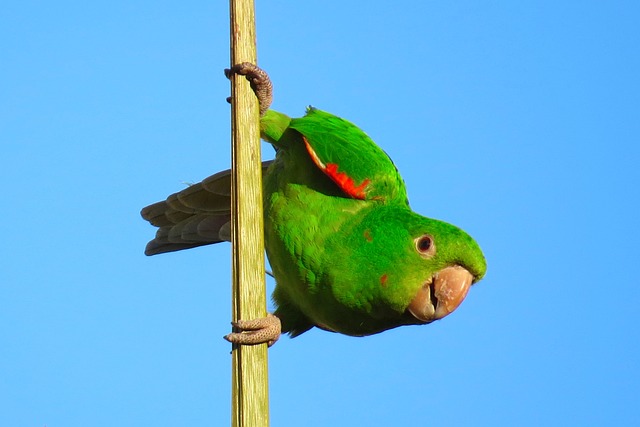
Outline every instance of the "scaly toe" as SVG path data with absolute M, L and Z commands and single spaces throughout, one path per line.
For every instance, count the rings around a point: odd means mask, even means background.
M 269 347 L 275 343 L 279 338 L 281 334 L 281 326 L 280 319 L 272 314 L 270 314 L 266 317 L 249 320 L 240 320 L 236 322 L 232 322 L 235 331 L 225 336 L 224 339 L 234 344 L 243 345 L 254 345 L 267 343 Z

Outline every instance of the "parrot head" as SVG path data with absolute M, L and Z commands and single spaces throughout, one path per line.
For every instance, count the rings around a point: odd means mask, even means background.
M 362 216 L 362 220 L 352 229 L 350 242 L 355 250 L 351 257 L 344 256 L 344 262 L 351 262 L 351 271 L 358 275 L 347 284 L 333 289 L 343 303 L 351 306 L 370 307 L 370 313 L 379 313 L 380 319 L 391 317 L 399 319 L 395 325 L 385 325 L 386 329 L 404 324 L 425 324 L 443 318 L 453 312 L 464 300 L 471 286 L 482 278 L 486 271 L 486 261 L 479 246 L 472 237 L 459 228 L 445 222 L 421 216 L 404 206 L 387 206 L 373 209 Z M 368 283 L 352 291 L 353 283 Z
M 412 268 L 416 269 L 406 273 L 407 281 L 406 286 L 412 290 L 411 299 L 405 310 L 420 323 L 428 323 L 443 318 L 451 313 L 462 303 L 472 285 L 482 279 L 486 271 L 486 261 L 482 252 L 475 240 L 462 230 L 448 223 L 424 217 L 411 212 L 414 219 L 406 224 L 409 237 L 408 251 L 413 257 Z

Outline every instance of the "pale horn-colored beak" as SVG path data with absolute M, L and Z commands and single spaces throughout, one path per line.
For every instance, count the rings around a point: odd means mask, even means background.
M 409 305 L 407 309 L 411 314 L 419 320 L 428 323 L 443 318 L 455 310 L 462 302 L 466 296 L 473 281 L 473 277 L 469 271 L 460 266 L 451 266 L 443 269 L 434 275 L 431 279 L 423 285 Z

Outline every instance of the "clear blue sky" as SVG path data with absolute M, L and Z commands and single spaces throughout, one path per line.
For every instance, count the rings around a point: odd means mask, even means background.
M 360 340 L 316 330 L 292 340 L 285 337 L 269 351 L 272 426 L 386 426 L 407 425 L 498 426 L 637 425 L 640 419 L 639 247 L 640 7 L 635 1 L 380 1 L 257 1 L 259 62 L 271 75 L 276 87 L 274 108 L 298 116 L 309 104 L 345 117 L 359 125 L 391 155 L 405 178 L 414 210 L 459 225 L 479 240 L 490 269 L 457 312 L 435 325 L 401 328 Z M 0 126 L 2 203 L 0 277 L 0 426 L 226 426 L 230 418 L 230 346 L 221 338 L 230 328 L 230 246 L 222 245 L 150 258 L 142 250 L 155 231 L 138 216 L 141 207 L 229 166 L 229 85 L 221 71 L 229 63 L 227 2 L 65 1 L 53 2 L 4 2 L 0 7 Z

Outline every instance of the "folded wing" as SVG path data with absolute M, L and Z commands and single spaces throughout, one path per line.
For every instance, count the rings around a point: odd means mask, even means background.
M 159 228 L 154 239 L 147 244 L 145 251 L 145 255 L 153 255 L 217 243 L 230 240 L 231 202 L 231 170 L 226 170 L 211 176 L 199 183 L 192 185 L 177 193 L 172 194 L 165 200 L 148 206 L 142 209 L 141 213 L 142 217 L 153 225 Z M 262 164 L 264 174 L 271 161 Z

